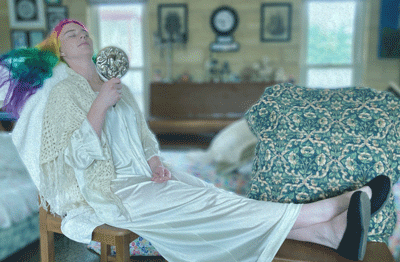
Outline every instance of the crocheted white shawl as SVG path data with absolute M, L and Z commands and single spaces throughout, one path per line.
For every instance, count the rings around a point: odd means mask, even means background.
M 71 210 L 83 206 L 88 206 L 80 190 L 72 167 L 64 163 L 64 151 L 74 131 L 80 128 L 96 96 L 87 80 L 61 62 L 54 70 L 53 77 L 47 80 L 42 88 L 28 100 L 13 131 L 13 140 L 37 187 L 41 198 L 41 204 L 46 210 L 50 204 L 50 212 L 64 216 Z M 116 176 L 109 146 L 107 141 L 103 148 L 108 160 L 95 160 L 84 172 L 85 178 L 90 189 L 103 201 L 114 204 L 121 214 L 129 218 L 128 213 L 118 197 L 111 191 L 111 182 Z M 103 210 L 98 216 L 105 221 L 118 214 L 105 214 Z M 123 95 L 130 96 L 126 90 Z M 115 209 L 109 211 L 115 212 Z

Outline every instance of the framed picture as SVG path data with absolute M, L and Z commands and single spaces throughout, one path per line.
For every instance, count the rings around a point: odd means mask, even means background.
M 44 5 L 43 0 L 8 0 L 8 4 L 10 23 L 10 27 L 14 29 L 44 29 L 46 26 L 45 22 Z
M 186 43 L 188 39 L 188 13 L 187 4 L 159 4 L 158 7 L 158 34 L 162 43 L 171 42 L 182 43 Z
M 44 31 L 40 30 L 12 30 L 11 33 L 11 40 L 12 48 L 15 49 L 31 47 L 37 46 L 36 45 L 44 40 Z
M 45 0 L 45 3 L 48 5 L 61 5 L 61 0 Z
M 13 49 L 26 48 L 29 46 L 28 33 L 28 31 L 24 30 L 12 30 L 11 35 L 11 44 Z
M 378 58 L 400 58 L 400 31 L 399 24 L 400 26 L 399 7 L 399 1 L 387 0 L 381 0 L 380 7 L 379 29 L 378 48 Z
M 30 30 L 28 33 L 28 42 L 30 47 L 34 47 L 35 46 L 44 40 L 44 31 L 42 30 Z
M 263 3 L 261 7 L 261 29 L 260 36 L 262 42 L 277 41 L 289 41 L 291 38 L 291 24 L 292 8 L 290 3 Z
M 47 32 L 51 32 L 52 29 L 62 20 L 66 18 L 68 18 L 68 10 L 66 6 L 48 6 L 47 9 Z

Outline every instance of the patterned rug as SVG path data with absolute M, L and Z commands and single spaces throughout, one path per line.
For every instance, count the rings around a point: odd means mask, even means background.
M 134 257 L 134 256 L 130 258 L 131 262 L 137 262 L 135 261 L 146 262 L 166 262 L 166 260 L 160 257 L 155 256 L 153 257 Z

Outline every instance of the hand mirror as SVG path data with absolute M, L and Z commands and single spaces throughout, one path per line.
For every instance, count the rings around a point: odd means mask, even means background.
M 100 50 L 96 58 L 96 67 L 99 74 L 101 78 L 105 81 L 109 80 L 113 78 L 120 78 L 127 73 L 129 67 L 129 63 L 127 54 L 121 49 L 117 47 L 113 46 L 109 46 Z

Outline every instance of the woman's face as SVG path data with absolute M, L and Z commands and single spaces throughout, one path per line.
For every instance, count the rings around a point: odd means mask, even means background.
M 91 58 L 93 54 L 93 43 L 88 33 L 84 28 L 77 24 L 73 23 L 69 23 L 64 26 L 63 27 L 59 36 L 60 41 L 61 45 L 60 49 L 61 57 L 66 60 L 76 58 L 81 58 L 87 55 Z

